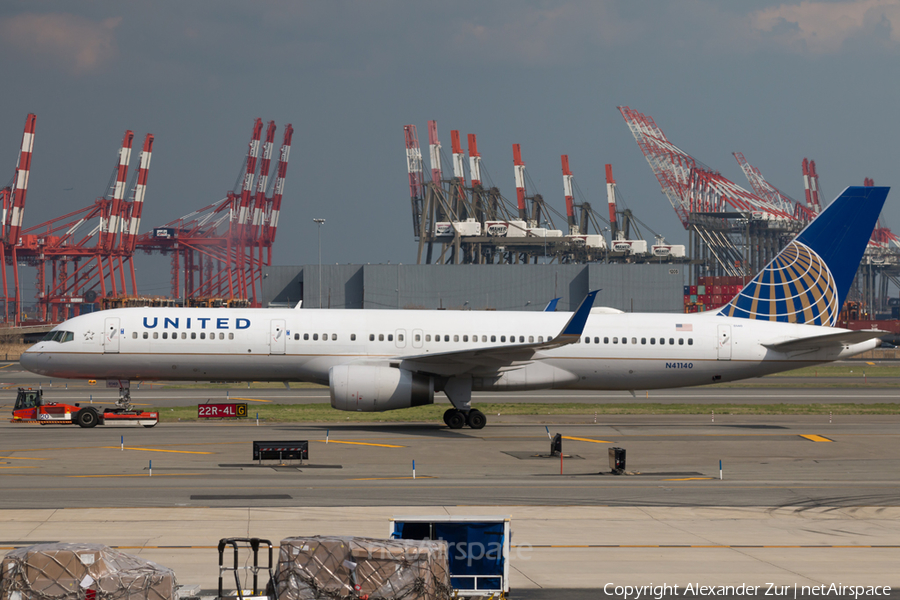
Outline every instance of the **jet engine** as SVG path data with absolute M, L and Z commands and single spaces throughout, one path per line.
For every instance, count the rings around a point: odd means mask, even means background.
M 432 404 L 434 400 L 434 381 L 432 377 L 418 374 L 402 369 L 383 366 L 357 365 L 336 365 L 329 370 L 329 381 L 331 404 L 333 408 L 346 411 L 376 412 Z

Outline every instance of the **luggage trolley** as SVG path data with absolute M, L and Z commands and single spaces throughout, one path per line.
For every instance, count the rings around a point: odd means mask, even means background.
M 222 538 L 218 544 L 219 570 L 217 599 L 223 599 L 223 574 L 227 571 L 233 571 L 236 589 L 236 597 L 242 600 L 246 598 L 275 598 L 273 566 L 273 545 L 271 541 L 259 538 Z M 246 594 L 240 581 L 239 571 L 248 570 L 252 572 L 253 578 L 252 594 Z M 239 566 L 239 552 L 240 548 L 251 549 L 253 556 L 253 564 L 249 566 Z M 269 579 L 264 590 L 260 590 L 258 583 L 259 571 L 264 569 L 268 571 Z M 261 546 L 266 546 L 268 550 L 268 562 L 266 566 L 259 566 L 259 551 Z M 224 556 L 225 550 L 229 545 L 233 550 L 233 566 L 229 567 L 224 565 Z

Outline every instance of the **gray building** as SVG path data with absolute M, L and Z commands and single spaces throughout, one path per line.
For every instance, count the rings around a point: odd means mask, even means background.
M 557 309 L 564 311 L 573 310 L 590 290 L 602 289 L 594 305 L 611 307 L 630 312 L 681 312 L 683 308 L 683 287 L 687 280 L 686 266 L 678 264 L 594 264 L 582 265 L 372 265 L 321 265 L 321 278 L 318 265 L 268 267 L 264 272 L 262 291 L 262 306 L 294 305 L 302 299 L 302 307 L 388 309 L 521 310 L 542 310 L 552 298 L 561 298 Z

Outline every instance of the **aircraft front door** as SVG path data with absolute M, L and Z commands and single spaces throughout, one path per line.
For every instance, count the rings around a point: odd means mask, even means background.
M 270 321 L 270 354 L 285 354 L 286 342 L 285 325 L 285 321 L 281 319 L 274 319 Z
M 104 339 L 103 343 L 104 353 L 118 353 L 120 346 L 120 319 L 116 317 L 106 317 L 105 322 Z
M 731 325 L 718 325 L 717 348 L 717 360 L 731 360 L 732 356 L 732 344 Z

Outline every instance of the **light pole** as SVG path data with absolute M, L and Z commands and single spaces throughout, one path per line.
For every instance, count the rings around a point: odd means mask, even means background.
M 322 271 L 321 248 L 321 226 L 325 223 L 325 219 L 315 218 L 312 220 L 317 224 L 318 238 L 318 308 L 321 308 L 321 295 Z

